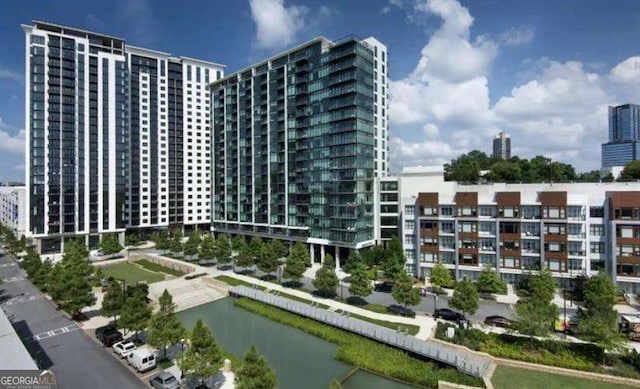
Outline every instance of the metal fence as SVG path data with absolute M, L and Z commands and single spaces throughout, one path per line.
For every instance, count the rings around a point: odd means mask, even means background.
M 230 294 L 232 295 L 250 298 L 264 303 L 269 304 L 296 314 L 304 316 L 387 344 L 440 362 L 454 366 L 460 371 L 473 376 L 483 377 L 488 371 L 492 361 L 487 357 L 475 354 L 465 350 L 430 340 L 420 340 L 403 332 L 399 329 L 395 330 L 384 327 L 355 318 L 349 317 L 347 313 L 342 314 L 330 311 L 311 305 L 293 300 L 241 285 L 230 288 Z

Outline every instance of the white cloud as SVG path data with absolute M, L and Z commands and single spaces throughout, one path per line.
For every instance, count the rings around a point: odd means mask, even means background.
M 511 28 L 499 35 L 499 41 L 505 45 L 510 46 L 515 46 L 524 45 L 529 43 L 533 40 L 535 36 L 535 32 L 531 27 L 525 26 Z
M 18 82 L 22 82 L 23 80 L 23 76 L 21 73 L 8 69 L 0 68 L 0 79 L 5 79 L 12 80 Z
M 475 149 L 491 151 L 491 137 L 501 129 L 511 134 L 514 153 L 529 158 L 539 154 L 574 165 L 579 171 L 599 168 L 600 144 L 607 140 L 607 106 L 640 100 L 640 56 L 628 58 L 612 68 L 598 68 L 575 61 L 558 62 L 545 57 L 524 62 L 518 72 L 519 84 L 514 86 L 507 95 L 498 97 L 492 106 L 489 96 L 489 74 L 500 45 L 523 44 L 535 36 L 522 28 L 509 30 L 510 34 L 499 37 L 497 42 L 485 37 L 472 37 L 473 18 L 467 9 L 454 0 L 427 0 L 416 3 L 412 12 L 421 12 L 442 18 L 442 24 L 429 38 L 421 53 L 421 57 L 415 69 L 404 78 L 390 82 L 391 162 L 394 169 L 414 164 L 443 163 L 460 154 Z
M 20 130 L 17 134 L 12 134 L 4 130 L 0 129 L 0 150 L 12 153 L 20 154 L 24 154 L 25 150 L 25 134 L 24 130 Z
M 286 7 L 283 0 L 273 0 L 269 1 L 261 0 L 250 0 L 250 5 L 252 17 L 256 25 L 256 42 L 259 47 L 269 49 L 282 47 L 293 43 L 297 33 L 301 31 L 305 25 L 305 19 L 309 13 L 309 9 L 305 6 L 292 6 Z M 330 10 L 326 7 L 322 7 L 322 12 L 326 14 Z
M 615 66 L 610 72 L 609 75 L 610 80 L 615 83 L 626 83 L 635 82 L 640 84 L 640 56 L 635 56 L 629 58 Z

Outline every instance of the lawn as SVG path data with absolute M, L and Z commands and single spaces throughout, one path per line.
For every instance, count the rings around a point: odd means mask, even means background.
M 407 324 L 387 321 L 380 320 L 367 317 L 352 313 L 350 313 L 350 317 L 362 320 L 388 328 L 396 330 L 400 327 L 404 330 L 404 329 L 408 329 L 408 334 L 413 335 L 418 334 L 420 327 L 416 325 Z M 343 310 L 338 310 L 335 312 L 341 313 Z
M 593 389 L 602 389 L 631 388 L 627 386 L 591 380 L 553 374 L 546 372 L 541 372 L 507 366 L 498 365 L 492 379 L 492 383 L 496 389 L 523 389 L 521 388 L 534 389 L 540 388 L 549 389 L 565 389 L 570 388 Z
M 255 285 L 254 284 L 228 276 L 224 275 L 219 276 L 215 277 L 215 279 L 223 282 L 231 286 L 235 286 L 242 285 L 249 287 L 253 287 Z M 257 287 L 261 290 L 265 290 L 267 288 L 260 286 Z
M 105 266 L 101 266 L 102 271 L 105 278 L 112 277 L 116 279 L 124 279 L 127 285 L 134 284 L 144 280 L 148 284 L 164 280 L 165 276 L 162 274 L 152 272 L 144 269 L 134 264 L 126 262 L 121 262 L 121 263 Z

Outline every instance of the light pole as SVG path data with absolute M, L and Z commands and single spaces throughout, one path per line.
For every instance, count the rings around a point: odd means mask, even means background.
M 183 357 L 184 351 L 184 347 L 185 339 L 181 339 L 180 344 L 181 342 L 181 357 Z M 184 373 L 181 367 L 181 375 L 180 377 L 181 381 L 184 375 Z
M 434 291 L 433 295 L 434 303 L 434 315 L 435 315 L 437 307 L 436 304 L 437 306 L 437 297 L 438 297 L 436 293 Z
M 344 301 L 343 294 L 343 279 L 339 279 L 340 289 L 341 301 Z

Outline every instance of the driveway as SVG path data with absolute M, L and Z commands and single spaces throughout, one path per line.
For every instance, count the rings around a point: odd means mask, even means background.
M 32 356 L 41 369 L 50 369 L 55 373 L 59 387 L 76 389 L 91 388 L 146 388 L 140 380 L 99 345 L 92 340 L 48 300 L 26 279 L 23 272 L 5 252 L 0 252 L 0 276 L 6 281 L 0 287 L 3 292 L 0 296 L 0 305 L 13 324 L 19 336 L 23 339 Z

